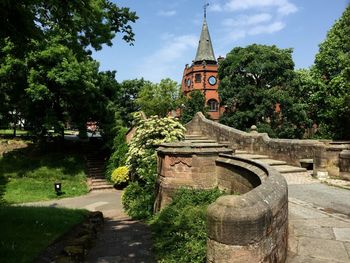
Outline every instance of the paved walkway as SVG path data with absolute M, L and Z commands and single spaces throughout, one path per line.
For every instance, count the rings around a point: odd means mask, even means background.
M 90 252 L 87 258 L 87 262 L 96 263 L 150 263 L 155 261 L 151 251 L 152 246 L 151 235 L 149 227 L 141 222 L 132 220 L 126 216 L 122 209 L 121 200 L 121 191 L 111 190 L 106 190 L 102 191 L 95 191 L 80 197 L 33 203 L 25 205 L 33 205 L 57 207 L 80 208 L 92 211 L 99 211 L 103 212 L 105 219 L 104 229 L 99 235 L 95 246 Z
M 303 175 L 298 175 L 298 180 L 287 177 L 289 192 L 289 255 L 286 263 L 309 263 L 350 262 L 350 191 L 326 185 L 321 183 L 317 180 Z
M 289 252 L 287 263 L 327 263 L 331 262 L 340 263 L 350 262 L 350 191 L 326 185 L 304 174 L 295 174 L 295 178 L 287 174 L 285 176 L 289 186 Z M 146 225 L 138 221 L 131 220 L 124 214 L 121 204 L 121 191 L 94 191 L 85 196 L 45 202 L 32 203 L 37 205 L 53 206 L 75 208 L 84 208 L 92 211 L 101 210 L 107 218 L 102 232 L 99 236 L 96 245 L 90 252 L 87 258 L 88 262 L 109 263 L 142 263 L 155 262 L 151 250 L 152 244 L 150 231 Z

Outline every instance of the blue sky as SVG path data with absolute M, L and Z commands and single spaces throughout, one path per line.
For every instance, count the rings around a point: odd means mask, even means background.
M 281 48 L 294 48 L 293 57 L 296 68 L 307 68 L 312 65 L 320 43 L 325 39 L 327 32 L 349 4 L 349 0 L 208 0 L 207 20 L 216 57 L 225 55 L 236 46 L 246 46 L 253 43 L 275 45 Z M 172 1 L 160 0 L 117 0 L 116 3 L 120 6 L 130 7 L 140 17 L 133 26 L 136 37 L 135 46 L 130 46 L 117 37 L 112 47 L 105 47 L 100 51 L 93 53 L 94 58 L 99 61 L 101 70 L 117 70 L 117 81 L 144 77 L 148 80 L 156 82 L 168 77 L 180 83 L 185 64 L 190 64 L 195 56 L 203 19 L 203 10 L 204 0 L 176 0 Z

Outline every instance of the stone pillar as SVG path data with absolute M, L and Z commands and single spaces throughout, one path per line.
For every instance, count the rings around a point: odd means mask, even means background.
M 157 183 L 158 187 L 156 200 L 154 208 L 156 212 L 171 202 L 174 192 L 181 188 L 206 189 L 211 189 L 217 187 L 217 181 L 215 161 L 218 157 L 220 153 L 232 154 L 233 150 L 227 147 L 228 145 L 213 143 L 200 143 L 180 142 L 178 143 L 171 143 L 163 144 L 157 149 L 158 161 L 158 176 Z
M 339 166 L 340 172 L 339 174 L 341 178 L 346 180 L 350 180 L 350 150 L 344 150 L 340 153 L 339 158 Z
M 324 179 L 330 176 L 339 176 L 339 157 L 341 152 L 346 149 L 346 145 L 340 144 L 330 144 L 323 148 L 322 148 L 316 152 L 315 151 L 314 160 L 314 167 L 313 174 L 314 176 L 319 178 L 320 179 Z

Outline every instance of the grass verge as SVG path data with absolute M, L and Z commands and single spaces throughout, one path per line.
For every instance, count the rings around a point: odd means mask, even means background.
M 30 149 L 34 147 L 29 147 L 25 149 L 19 149 L 8 153 L 0 158 L 0 198 L 6 203 L 10 204 L 48 200 L 57 198 L 54 188 L 54 182 L 62 182 L 62 191 L 65 193 L 60 197 L 69 197 L 82 195 L 88 192 L 88 188 L 86 182 L 85 165 L 84 160 L 82 155 L 77 153 L 48 150 L 50 151 L 35 150 Z
M 84 220 L 87 213 L 85 210 L 73 210 L 60 208 L 38 207 L 20 207 L 0 206 L 0 231 L 1 235 L 0 244 L 0 261 L 4 263 L 10 263 L 31 262 L 44 250 L 59 237 L 68 231 L 73 227 Z

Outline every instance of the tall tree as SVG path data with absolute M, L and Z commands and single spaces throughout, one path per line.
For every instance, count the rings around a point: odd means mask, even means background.
M 148 116 L 157 115 L 160 117 L 165 117 L 171 110 L 175 110 L 178 106 L 179 90 L 179 85 L 174 81 L 168 78 L 160 81 L 161 82 L 156 84 L 150 83 L 146 83 L 139 92 L 138 97 L 136 101 L 142 111 Z
M 114 102 L 117 108 L 115 109 L 120 113 L 120 117 L 123 122 L 122 125 L 128 127 L 132 125 L 133 118 L 132 113 L 136 112 L 140 110 L 140 106 L 135 102 L 141 89 L 146 85 L 151 85 L 151 82 L 145 81 L 142 77 L 141 79 L 126 80 L 119 84 L 117 94 Z
M 130 23 L 136 21 L 137 16 L 127 8 L 121 8 L 109 0 L 81 0 L 77 1 L 37 0 L 24 0 L 14 1 L 5 0 L 0 2 L 0 20 L 2 24 L 0 31 L 0 63 L 0 89 L 2 93 L 0 99 L 0 123 L 8 119 L 9 113 L 22 113 L 22 117 L 27 118 L 27 123 L 37 134 L 43 134 L 52 127 L 61 132 L 64 122 L 68 120 L 75 122 L 83 130 L 86 122 L 90 118 L 102 122 L 106 121 L 103 107 L 107 107 L 110 93 L 111 75 L 103 77 L 98 71 L 98 64 L 90 57 L 91 49 L 100 50 L 103 44 L 112 45 L 112 40 L 117 33 L 121 34 L 123 40 L 131 44 L 134 40 L 134 35 Z M 24 110 L 17 106 L 26 106 Z M 97 108 L 101 112 L 96 112 Z
M 222 101 L 222 105 L 226 105 L 226 110 L 220 121 L 225 124 L 244 130 L 248 129 L 253 125 L 261 126 L 261 130 L 268 131 L 272 135 L 284 137 L 300 137 L 303 133 L 302 129 L 308 121 L 306 117 L 305 111 L 299 111 L 304 107 L 296 102 L 288 99 L 291 92 L 290 83 L 294 77 L 294 64 L 291 55 L 293 50 L 289 49 L 280 49 L 275 46 L 270 46 L 253 44 L 244 48 L 238 47 L 233 49 L 219 66 L 219 74 L 220 80 L 219 93 Z M 296 113 L 298 117 L 292 116 Z
M 319 53 L 316 55 L 315 64 L 312 71 L 316 78 L 320 80 L 324 85 L 319 88 L 315 93 L 315 98 L 325 106 L 320 107 L 317 113 L 317 120 L 324 135 L 336 139 L 350 139 L 350 72 L 350 4 L 344 12 L 342 16 L 333 26 L 328 33 L 324 42 L 320 44 Z
M 201 112 L 206 115 L 207 109 L 205 103 L 205 97 L 201 91 L 197 90 L 194 91 L 190 93 L 190 97 L 186 98 L 181 106 L 181 122 L 185 124 L 186 123 L 192 120 L 192 119 L 197 112 Z

